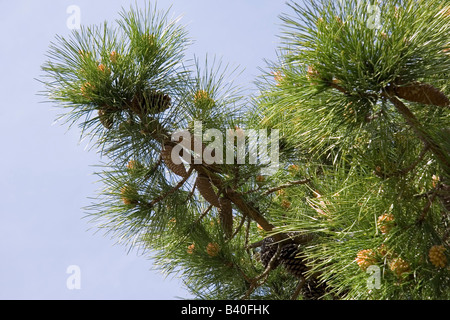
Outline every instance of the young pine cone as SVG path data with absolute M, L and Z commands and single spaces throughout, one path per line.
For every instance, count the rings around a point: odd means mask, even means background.
M 443 268 L 447 265 L 447 261 L 445 253 L 446 248 L 442 245 L 434 245 L 429 251 L 429 259 L 432 264 L 436 267 L 439 268 Z

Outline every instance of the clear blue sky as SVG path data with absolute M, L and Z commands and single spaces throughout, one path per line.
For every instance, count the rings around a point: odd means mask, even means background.
M 0 166 L 2 173 L 0 180 L 0 192 L 2 201 L 0 208 L 0 299 L 175 299 L 189 296 L 177 278 L 167 277 L 152 269 L 152 262 L 135 251 L 128 252 L 126 247 L 118 245 L 88 221 L 82 208 L 90 204 L 90 199 L 101 186 L 97 184 L 93 165 L 99 164 L 99 156 L 93 151 L 85 150 L 86 145 L 79 142 L 79 132 L 76 127 L 67 132 L 67 126 L 52 125 L 59 111 L 37 93 L 44 88 L 36 79 L 41 75 L 40 67 L 44 60 L 49 43 L 56 34 L 67 35 L 70 31 L 66 25 L 68 5 L 77 5 L 81 10 L 81 24 L 95 24 L 116 19 L 122 6 L 127 8 L 136 1 L 34 0 L 0 1 L 0 34 L 2 41 L 0 52 L 0 129 L 1 149 Z M 174 16 L 183 15 L 182 23 L 186 25 L 190 35 L 195 41 L 187 56 L 203 57 L 206 53 L 220 57 L 226 62 L 246 68 L 238 82 L 248 86 L 259 73 L 258 67 L 265 67 L 264 58 L 274 61 L 280 27 L 279 14 L 290 11 L 283 0 L 158 0 L 158 7 L 165 10 L 171 5 Z M 79 265 L 81 272 L 81 290 L 69 290 L 66 286 L 67 275 L 66 268 L 70 265 Z M 137 1 L 140 5 L 146 1 Z

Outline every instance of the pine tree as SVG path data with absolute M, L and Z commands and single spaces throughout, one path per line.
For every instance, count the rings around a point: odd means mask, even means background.
M 95 202 L 88 210 L 91 219 L 125 245 L 145 251 L 165 273 L 179 275 L 192 293 L 202 299 L 446 299 L 450 297 L 448 256 L 450 178 L 449 55 L 450 9 L 444 0 L 387 0 L 369 4 L 354 0 L 344 1 L 320 0 L 304 4 L 288 3 L 292 14 L 280 16 L 284 27 L 277 61 L 268 63 L 267 70 L 257 81 L 259 94 L 249 98 L 229 80 L 233 73 L 216 61 L 185 58 L 185 52 L 190 42 L 183 26 L 152 6 L 123 10 L 116 25 L 105 24 L 74 30 L 69 38 L 57 37 L 50 47 L 43 78 L 49 98 L 67 110 L 62 116 L 70 125 L 78 123 L 84 136 L 91 138 L 105 161 L 99 176 L 104 186 Z M 268 163 L 247 161 L 255 154 L 251 148 L 232 143 L 231 163 L 207 160 L 225 158 L 224 150 L 231 147 L 227 140 L 199 141 L 198 137 L 207 134 L 209 129 L 238 136 L 252 130 L 279 130 L 280 167 L 271 175 L 260 174 Z M 379 286 L 371 286 L 368 281 L 378 276 Z

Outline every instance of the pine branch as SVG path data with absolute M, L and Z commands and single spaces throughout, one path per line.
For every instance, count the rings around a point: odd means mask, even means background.
M 147 180 L 151 177 L 161 164 L 162 163 L 162 159 L 161 154 L 158 158 L 158 160 L 156 162 L 146 175 L 145 174 L 144 180 Z
M 203 162 L 202 164 L 195 164 L 193 160 L 193 155 L 191 155 L 191 163 L 189 171 L 195 170 L 200 175 L 208 177 L 218 190 L 223 190 L 225 197 L 232 201 L 241 212 L 259 224 L 264 230 L 269 232 L 273 230 L 275 226 L 268 221 L 256 208 L 245 200 L 243 194 L 237 192 L 229 187 L 226 187 L 224 181 L 217 173 L 223 171 L 215 165 L 210 165 Z M 171 141 L 168 137 L 170 136 L 169 131 L 155 119 L 155 125 L 158 129 L 158 137 L 163 136 L 167 137 L 161 142 L 174 146 L 175 142 Z M 273 236 L 278 240 L 282 240 L 288 238 L 285 234 L 280 233 Z M 162 196 L 156 199 L 149 204 L 151 205 L 166 197 Z M 309 181 L 303 180 L 292 183 L 294 184 L 292 185 L 306 183 Z M 154 136 L 154 131 L 146 131 L 148 135 L 153 135 L 156 140 L 157 136 Z M 178 188 L 188 179 L 185 178 L 179 182 Z M 191 150 L 195 149 L 194 146 L 193 139 L 191 139 Z
M 440 185 L 432 175 L 446 175 L 450 170 L 446 132 L 437 128 L 448 127 L 449 99 L 434 86 L 416 81 L 427 78 L 448 92 L 448 36 L 450 16 L 444 0 L 431 0 L 423 7 L 416 0 L 378 2 L 375 6 L 382 11 L 382 30 L 368 28 L 369 7 L 357 1 L 340 1 L 339 5 L 324 1 L 311 1 L 307 9 L 291 4 L 301 22 L 293 16 L 282 17 L 287 29 L 283 34 L 282 55 L 273 81 L 261 86 L 261 95 L 256 100 L 255 117 L 263 116 L 293 141 L 293 148 L 284 148 L 283 156 L 309 167 L 319 166 L 323 169 L 311 188 L 335 195 L 328 200 L 303 201 L 310 191 L 301 185 L 312 183 L 310 178 L 274 185 L 257 180 L 258 187 L 254 186 L 255 167 L 195 163 L 197 156 L 205 151 L 205 145 L 199 146 L 191 129 L 191 120 L 198 119 L 211 129 L 242 122 L 238 110 L 244 94 L 232 94 L 218 69 L 201 72 L 195 59 L 197 75 L 182 63 L 187 41 L 183 27 L 152 10 L 123 12 L 116 28 L 104 27 L 83 28 L 67 40 L 61 37 L 50 47 L 49 60 L 42 68 L 47 74 L 46 87 L 51 99 L 66 107 L 68 118 L 74 122 L 83 119 L 81 136 L 97 137 L 102 156 L 110 157 L 113 171 L 103 173 L 105 202 L 95 204 L 98 218 L 107 220 L 100 225 L 133 241 L 155 250 L 157 259 L 166 272 L 181 271 L 195 294 L 207 297 L 236 297 L 236 291 L 246 300 L 257 294 L 295 299 L 301 294 L 315 298 L 327 293 L 316 277 L 350 298 L 397 298 L 448 297 L 446 269 L 438 270 L 425 259 L 431 246 L 441 241 L 446 246 L 449 232 L 447 212 L 450 206 L 449 186 L 445 180 Z M 183 141 L 171 141 L 172 129 L 187 126 L 191 144 L 182 146 L 190 158 L 189 170 L 171 158 L 169 149 Z M 367 290 L 365 265 L 381 263 L 379 255 L 384 255 L 383 290 Z M 293 210 L 280 211 L 273 221 L 262 208 L 269 204 L 268 212 L 276 216 L 278 204 L 269 205 L 272 193 L 291 188 Z M 264 245 L 260 233 L 253 227 L 256 222 L 275 243 L 261 261 L 265 270 L 258 269 L 251 249 Z M 379 181 L 368 168 L 382 160 L 406 158 L 405 164 L 387 172 L 375 169 L 375 175 L 385 178 L 398 177 Z M 205 219 L 214 208 L 222 209 L 222 224 L 225 236 Z M 279 263 L 299 280 L 297 284 L 273 271 Z M 415 144 L 399 140 L 412 132 L 423 145 L 420 151 Z M 141 163 L 152 163 L 151 168 L 129 166 L 125 172 L 122 165 L 131 159 Z M 164 171 L 166 167 L 183 180 L 168 183 Z M 377 222 L 376 215 L 396 224 L 395 232 Z M 401 281 L 403 271 L 412 274 L 417 281 Z M 442 108 L 424 108 L 410 109 L 409 102 Z M 242 219 L 233 231 L 233 209 Z M 206 208 L 198 204 L 196 191 L 209 203 Z M 202 178 L 190 188 L 188 181 L 195 175 Z M 403 259 L 385 254 L 382 250 L 401 253 Z M 407 214 L 418 208 L 423 208 L 415 215 Z M 376 252 L 375 257 L 361 253 Z M 145 206 L 152 207 L 151 217 Z M 223 207 L 219 200 L 228 199 Z M 425 161 L 431 154 L 434 161 Z M 390 247 L 382 249 L 380 243 Z
M 442 149 L 434 140 L 423 128 L 420 122 L 415 116 L 396 96 L 396 92 L 394 86 L 388 86 L 384 88 L 381 96 L 386 98 L 396 107 L 397 111 L 401 114 L 404 119 L 410 126 L 415 133 L 418 138 L 423 142 L 426 149 L 429 148 L 446 169 L 447 172 L 450 172 L 450 161 L 447 156 L 442 150 Z M 349 94 L 345 89 L 335 82 L 331 82 L 330 86 L 336 89 L 345 94 Z
M 392 87 L 388 86 L 383 93 L 383 96 L 390 100 L 394 105 L 399 113 L 403 116 L 404 119 L 409 125 L 415 133 L 418 138 L 424 143 L 425 147 L 429 148 L 444 167 L 446 171 L 450 173 L 450 162 L 447 156 L 442 149 L 434 140 L 423 128 L 420 122 L 410 110 L 395 96 L 395 92 Z
M 185 202 L 186 200 L 186 202 L 190 200 L 193 195 L 194 195 L 196 187 L 195 184 L 194 184 L 191 190 L 186 198 Z
M 226 187 L 222 179 L 216 174 L 208 170 L 208 165 L 204 164 L 200 165 L 195 164 L 191 166 L 193 166 L 198 173 L 209 177 L 212 183 L 220 190 L 224 190 L 224 196 L 231 200 L 235 205 L 242 213 L 250 218 L 256 222 L 266 231 L 272 231 L 275 226 L 265 219 L 263 215 L 254 206 L 249 203 L 244 199 L 243 195 L 235 191 L 229 187 Z M 283 238 L 281 235 L 279 239 Z
M 248 247 L 249 238 L 250 234 L 250 224 L 251 220 L 248 218 L 246 219 L 247 221 L 245 233 L 245 237 L 244 246 L 243 246 L 247 251 L 250 257 L 250 251 Z

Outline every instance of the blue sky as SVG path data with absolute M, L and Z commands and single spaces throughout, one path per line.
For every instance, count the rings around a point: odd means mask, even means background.
M 179 279 L 162 275 L 159 271 L 152 270 L 152 262 L 135 251 L 128 252 L 128 248 L 115 244 L 116 240 L 106 236 L 85 218 L 86 213 L 82 208 L 90 204 L 89 198 L 95 195 L 100 186 L 96 181 L 94 165 L 99 163 L 99 156 L 93 151 L 86 150 L 86 145 L 79 141 L 80 131 L 75 127 L 68 131 L 66 126 L 53 123 L 59 111 L 38 94 L 44 87 L 36 80 L 42 74 L 40 70 L 49 44 L 56 34 L 68 35 L 70 31 L 65 24 L 70 15 L 66 13 L 67 6 L 76 5 L 81 9 L 81 24 L 91 25 L 116 19 L 122 7 L 128 8 L 134 1 L 34 0 L 0 1 L 0 32 L 2 43 L 0 54 L 0 128 L 2 147 L 0 166 L 2 173 L 0 184 L 1 199 L 0 212 L 0 299 L 175 299 L 189 296 Z M 284 12 L 290 12 L 284 0 L 158 0 L 158 9 L 168 9 L 171 5 L 174 16 L 183 15 L 182 24 L 186 25 L 190 36 L 196 41 L 189 50 L 187 57 L 215 55 L 234 66 L 246 67 L 237 83 L 249 86 L 265 65 L 263 59 L 274 60 L 280 26 L 278 16 Z M 67 275 L 66 270 L 71 264 L 81 267 L 80 289 L 69 290 L 66 285 Z M 146 1 L 137 1 L 138 6 Z

